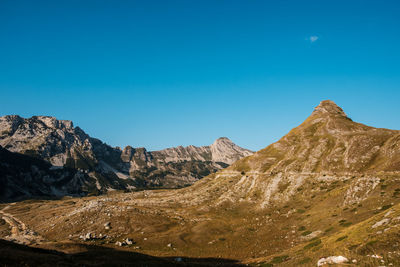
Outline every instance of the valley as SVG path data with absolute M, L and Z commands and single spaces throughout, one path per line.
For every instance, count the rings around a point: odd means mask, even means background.
M 0 204 L 2 220 L 0 231 L 3 239 L 16 243 L 59 253 L 60 262 L 64 261 L 64 255 L 73 255 L 89 253 L 100 256 L 106 249 L 115 253 L 127 253 L 126 259 L 135 255 L 148 255 L 149 259 L 146 263 L 138 260 L 136 266 L 146 265 L 229 266 L 241 265 L 260 266 L 320 266 L 338 256 L 345 257 L 345 266 L 400 266 L 400 131 L 374 128 L 354 122 L 332 101 L 323 101 L 314 110 L 309 118 L 275 143 L 251 155 L 234 162 L 231 166 L 208 175 L 187 188 L 148 190 L 136 192 L 111 191 L 102 195 L 77 197 L 65 196 L 59 200 L 36 199 Z M 94 260 L 93 265 L 102 264 Z M 121 258 L 121 264 L 128 264 Z

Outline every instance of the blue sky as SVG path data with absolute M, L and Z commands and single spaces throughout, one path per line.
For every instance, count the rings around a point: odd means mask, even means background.
M 277 140 L 304 120 L 321 100 L 332 99 L 354 120 L 377 127 L 400 129 L 400 1 L 319 0 L 315 1 L 214 1 L 39 1 L 1 0 L 0 5 L 0 115 L 15 114 L 27 117 L 34 115 L 48 115 L 70 120 L 90 134 L 114 146 L 143 146 L 151 150 L 180 145 L 207 145 L 220 136 L 227 136 L 240 145 L 256 151 Z

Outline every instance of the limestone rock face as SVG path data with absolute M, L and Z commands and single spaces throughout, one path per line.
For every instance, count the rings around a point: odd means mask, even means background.
M 56 120 L 54 117 L 36 116 L 25 120 L 17 115 L 9 116 L 0 117 L 0 145 L 12 152 L 16 152 L 38 157 L 48 161 L 55 166 L 62 166 L 70 164 L 75 165 L 81 156 L 95 161 L 95 156 L 93 152 L 93 143 L 90 137 L 78 127 L 74 128 L 71 121 Z
M 223 162 L 229 164 L 231 164 L 241 158 L 252 155 L 253 153 L 252 151 L 245 149 L 242 148 L 233 143 L 231 140 L 226 137 L 222 137 L 218 139 L 210 146 L 210 148 L 213 162 L 214 161 L 219 162 Z
M 238 147 L 226 138 L 220 138 L 213 145 L 198 147 L 194 146 L 170 148 L 158 151 L 148 151 L 144 148 L 135 148 L 128 146 L 123 149 L 112 147 L 97 139 L 91 137 L 78 127 L 74 127 L 72 121 L 58 120 L 54 117 L 42 116 L 36 116 L 25 119 L 16 115 L 0 117 L 0 144 L 5 150 L 46 161 L 51 164 L 50 168 L 70 169 L 85 174 L 85 178 L 79 183 L 74 182 L 78 188 L 86 188 L 81 192 L 77 189 L 64 191 L 59 188 L 54 188 L 65 194 L 72 192 L 87 193 L 87 188 L 91 188 L 94 194 L 117 189 L 124 190 L 138 188 L 161 187 L 175 188 L 189 185 L 209 174 L 226 167 L 236 160 L 252 153 L 251 151 Z M 59 183 L 64 187 L 68 183 Z
M 169 162 L 196 161 L 207 161 L 220 162 L 231 165 L 235 161 L 239 159 L 253 154 L 253 152 L 247 149 L 242 148 L 234 144 L 231 140 L 226 137 L 221 137 L 216 140 L 212 145 L 208 146 L 203 146 L 199 147 L 193 146 L 182 147 L 182 146 L 152 152 L 153 155 L 157 160 Z

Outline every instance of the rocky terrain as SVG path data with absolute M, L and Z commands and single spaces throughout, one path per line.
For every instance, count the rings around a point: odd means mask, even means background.
M 352 121 L 333 101 L 322 101 L 305 121 L 275 143 L 249 156 L 234 162 L 231 166 L 211 174 L 188 187 L 171 190 L 154 190 L 128 193 L 110 192 L 106 195 L 56 200 L 32 200 L 0 205 L 3 217 L 0 227 L 2 238 L 13 242 L 48 250 L 55 250 L 72 256 L 90 251 L 86 246 L 94 246 L 99 254 L 105 248 L 128 253 L 137 253 L 149 255 L 158 259 L 171 259 L 174 264 L 194 265 L 198 263 L 211 266 L 245 264 L 253 266 L 321 266 L 335 264 L 339 266 L 400 266 L 400 131 L 374 128 Z M 29 238 L 34 231 L 38 239 Z M 205 259 L 221 259 L 221 261 L 205 261 Z M 138 260 L 131 265 L 141 265 Z
M 94 184 L 95 180 L 83 172 L 70 168 L 55 168 L 48 162 L 34 157 L 12 152 L 0 147 L 0 200 L 21 199 L 28 196 L 36 196 L 47 197 L 51 196 L 60 197 L 64 196 L 65 192 L 79 196 L 97 189 Z
M 252 154 L 251 151 L 238 147 L 227 138 L 219 138 L 210 146 L 197 147 L 193 146 L 170 148 L 159 151 L 148 151 L 144 148 L 135 148 L 128 146 L 123 149 L 112 147 L 97 139 L 91 137 L 78 127 L 74 127 L 71 121 L 58 120 L 54 117 L 38 116 L 26 119 L 14 115 L 0 117 L 0 144 L 3 157 L 2 164 L 2 173 L 0 182 L 4 184 L 2 199 L 6 199 L 14 196 L 24 197 L 37 196 L 58 196 L 70 195 L 79 196 L 103 193 L 113 190 L 132 190 L 143 188 L 175 188 L 189 185 L 205 176 L 228 166 L 235 161 L 241 158 Z M 29 162 L 18 172 L 17 162 Z M 7 161 L 8 155 L 12 155 L 20 161 Z

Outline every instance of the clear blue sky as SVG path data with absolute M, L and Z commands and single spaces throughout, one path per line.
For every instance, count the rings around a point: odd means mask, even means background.
M 114 146 L 143 146 L 151 150 L 180 145 L 207 145 L 220 136 L 227 136 L 240 145 L 256 151 L 277 140 L 304 120 L 321 100 L 330 99 L 339 104 L 353 120 L 378 127 L 400 129 L 400 1 L 369 0 L 263 1 L 206 0 L 198 1 L 99 1 L 39 1 L 0 0 L 0 115 L 17 114 L 26 117 L 34 115 L 48 115 L 71 120 L 90 134 Z

